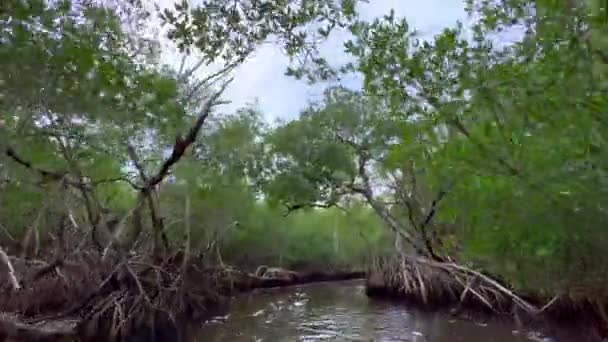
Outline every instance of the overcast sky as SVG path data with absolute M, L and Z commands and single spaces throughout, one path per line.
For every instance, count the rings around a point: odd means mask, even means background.
M 303 81 L 297 81 L 283 75 L 289 60 L 275 46 L 266 45 L 259 48 L 253 56 L 237 70 L 235 80 L 227 90 L 224 96 L 233 103 L 226 106 L 224 110 L 230 111 L 254 102 L 257 98 L 258 105 L 268 120 L 272 121 L 277 118 L 289 119 L 295 117 L 302 108 L 311 100 L 318 99 L 323 90 L 322 86 L 309 86 Z M 458 20 L 466 22 L 466 13 L 464 9 L 464 0 L 370 0 L 368 4 L 364 4 L 359 7 L 359 11 L 363 19 L 370 20 L 388 13 L 393 8 L 397 16 L 405 16 L 412 28 L 418 30 L 423 38 L 429 38 L 446 27 L 455 25 Z M 345 60 L 346 56 L 342 43 L 349 37 L 344 33 L 333 34 L 330 41 L 323 45 L 322 53 L 330 62 L 335 61 Z M 163 50 L 164 62 L 178 64 L 179 58 L 172 50 L 168 48 Z M 349 86 L 358 86 L 357 80 L 351 80 Z M 160 0 L 168 5 L 174 0 Z

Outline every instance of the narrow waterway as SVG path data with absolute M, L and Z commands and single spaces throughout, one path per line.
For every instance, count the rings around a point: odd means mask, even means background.
M 266 341 L 271 342 L 294 341 L 358 341 L 473 342 L 556 341 L 535 332 L 518 331 L 514 325 L 506 323 L 485 323 L 457 320 L 445 314 L 419 312 L 399 303 L 370 299 L 365 295 L 363 282 L 358 281 L 322 283 L 276 289 L 259 290 L 252 293 L 239 296 L 232 301 L 229 315 L 215 317 L 204 323 L 194 341 Z

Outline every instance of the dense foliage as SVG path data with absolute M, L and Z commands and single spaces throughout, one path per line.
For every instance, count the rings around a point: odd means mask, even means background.
M 415 48 L 405 34 L 407 24 L 390 16 L 372 23 L 358 26 L 355 31 L 357 38 L 349 47 L 358 58 L 357 68 L 366 76 L 365 88 L 371 95 L 385 98 L 391 106 L 390 116 L 417 117 L 416 121 L 428 125 L 423 132 L 424 155 L 405 144 L 397 149 L 398 158 L 413 158 L 438 187 L 445 180 L 454 183 L 439 211 L 439 218 L 455 225 L 463 247 L 464 256 L 519 287 L 557 292 L 582 290 L 597 295 L 604 292 L 601 284 L 606 277 L 606 260 L 602 251 L 606 243 L 603 223 L 606 213 L 603 203 L 606 178 L 603 163 L 606 151 L 603 145 L 608 132 L 604 115 L 607 106 L 604 49 L 605 43 L 598 35 L 605 31 L 605 8 L 578 2 L 542 2 L 513 1 L 493 7 L 487 4 L 480 8 L 471 0 L 471 11 L 482 16 L 473 30 L 473 40 L 467 40 L 460 27 L 445 31 L 430 42 Z M 492 40 L 495 33 L 517 27 L 525 28 L 522 41 L 503 47 L 495 47 Z
M 292 3 L 278 3 L 268 8 L 241 2 L 241 12 L 228 13 L 211 3 L 191 10 L 185 3 L 157 14 L 169 28 L 169 38 L 188 51 L 191 36 L 183 29 L 195 27 L 197 55 L 202 59 L 193 69 L 177 69 L 159 64 L 154 48 L 158 42 L 147 40 L 140 31 L 146 27 L 134 25 L 154 16 L 137 2 L 42 1 L 8 1 L 2 4 L 0 62 L 1 157 L 0 223 L 3 247 L 14 253 L 45 254 L 45 248 L 65 226 L 77 234 L 89 233 L 98 249 L 106 246 L 115 234 L 123 237 L 122 247 L 136 249 L 149 244 L 151 233 L 156 247 L 160 226 L 166 244 L 179 248 L 186 243 L 189 251 L 212 263 L 225 261 L 252 267 L 261 262 L 297 267 L 360 267 L 368 254 L 367 246 L 378 242 L 383 234 L 373 216 L 363 207 L 351 217 L 338 213 L 308 212 L 287 217 L 283 208 L 264 204 L 261 184 L 271 162 L 262 139 L 268 130 L 258 111 L 247 107 L 233 114 L 207 117 L 214 88 L 223 88 L 235 66 L 271 35 L 279 35 L 290 56 L 310 55 L 319 37 L 306 40 L 304 25 L 319 18 L 328 25 L 318 28 L 326 37 L 332 29 L 354 19 L 353 4 L 305 5 L 292 13 Z M 205 121 L 199 139 L 171 169 L 170 176 L 156 186 L 160 201 L 149 198 L 149 207 L 140 208 L 138 197 L 167 156 L 166 151 L 180 146 L 174 136 L 187 131 L 198 117 Z M 221 72 L 201 80 L 192 76 L 197 68 L 220 58 L 226 66 Z M 249 21 L 246 25 L 233 21 L 238 13 Z M 195 24 L 183 26 L 191 14 Z M 353 228 L 350 233 L 337 233 Z
M 360 266 L 372 252 L 386 252 L 388 248 L 440 260 L 452 259 L 485 270 L 518 288 L 539 292 L 602 295 L 608 274 L 604 226 L 607 177 L 607 101 L 606 8 L 598 1 L 465 1 L 476 24 L 446 29 L 429 41 L 419 42 L 403 18 L 388 14 L 371 22 L 358 21 L 355 1 L 208 1 L 193 9 L 186 1 L 158 14 L 169 29 L 168 37 L 182 50 L 200 56 L 203 65 L 219 61 L 226 68 L 216 78 L 196 79 L 192 70 L 173 70 L 135 47 L 139 31 L 125 29 L 125 16 L 101 2 L 10 0 L 0 7 L 0 146 L 6 152 L 0 159 L 0 235 L 22 253 L 34 234 L 37 254 L 42 230 L 51 230 L 68 216 L 74 229 L 92 230 L 113 216 L 131 215 L 126 249 L 151 241 L 156 248 L 163 234 L 166 247 L 181 248 L 213 263 L 226 262 L 252 267 L 259 262 L 293 267 Z M 310 105 L 294 120 L 271 127 L 255 107 L 220 116 L 209 115 L 234 70 L 257 46 L 273 38 L 295 62 L 286 73 L 294 76 L 326 79 L 344 73 L 360 73 L 365 80 L 361 89 L 328 88 L 322 101 Z M 344 44 L 354 63 L 333 68 L 318 54 L 317 43 L 337 27 L 350 29 L 353 38 Z M 181 158 L 150 196 L 147 185 L 172 148 Z M 183 133 L 198 121 L 204 124 L 198 140 L 189 146 Z M 514 30 L 522 34 L 518 42 L 496 45 L 502 32 Z M 139 201 L 147 197 L 152 218 L 139 219 Z
M 521 289 L 578 295 L 604 296 L 603 282 L 606 278 L 606 260 L 602 251 L 606 245 L 603 227 L 606 211 L 602 204 L 606 179 L 602 160 L 605 156 L 606 118 L 605 41 L 600 37 L 606 28 L 606 9 L 597 3 L 512 1 L 498 3 L 469 1 L 469 12 L 479 19 L 473 27 L 459 26 L 445 30 L 431 41 L 419 42 L 404 20 L 390 14 L 371 23 L 360 22 L 350 27 L 355 38 L 344 45 L 356 61 L 342 69 L 360 72 L 364 77 L 363 92 L 354 96 L 368 102 L 366 110 L 351 108 L 348 112 L 358 120 L 378 119 L 363 123 L 362 130 L 353 129 L 329 99 L 319 115 L 305 111 L 299 119 L 280 128 L 275 135 L 284 141 L 275 149 L 284 165 L 272 189 L 284 189 L 283 201 L 312 205 L 335 205 L 345 195 L 359 194 L 366 199 L 389 227 L 400 233 L 418 253 L 439 259 L 447 255 L 489 271 Z M 500 46 L 495 44 L 501 32 L 519 29 L 523 37 L 517 42 Z M 381 201 L 365 187 L 372 177 L 380 178 L 373 190 L 390 201 Z M 350 101 L 338 100 L 343 106 Z M 295 141 L 307 142 L 301 147 Z

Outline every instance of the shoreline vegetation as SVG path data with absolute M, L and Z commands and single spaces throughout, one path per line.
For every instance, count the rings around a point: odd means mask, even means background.
M 367 272 L 366 283 L 366 294 L 370 297 L 401 301 L 421 309 L 436 310 L 443 311 L 460 319 L 485 321 L 500 320 L 510 321 L 525 329 L 537 329 L 560 341 L 562 335 L 567 334 L 564 341 L 570 340 L 596 342 L 604 341 L 608 336 L 608 320 L 605 314 L 606 301 L 564 294 L 551 297 L 543 296 L 538 293 L 520 293 L 511 289 L 501 281 L 479 272 L 452 262 L 441 262 L 418 257 L 395 256 L 376 260 Z
M 509 317 L 524 324 L 544 320 L 573 325 L 593 339 L 608 338 L 608 237 L 606 233 L 608 189 L 608 9 L 598 0 L 552 1 L 548 0 L 462 1 L 472 21 L 446 28 L 425 40 L 393 11 L 369 21 L 358 17 L 363 5 L 356 0 L 278 1 L 210 0 L 194 7 L 186 0 L 161 9 L 155 1 L 87 0 L 0 0 L 0 317 L 0 335 L 6 339 L 57 339 L 76 334 L 87 340 L 127 338 L 134 330 L 163 335 L 174 323 L 196 318 L 223 304 L 234 291 L 360 276 L 366 266 L 367 294 L 402 299 L 422 307 L 444 309 L 457 316 L 479 313 Z M 227 113 L 226 92 L 258 47 L 271 42 L 290 58 L 285 75 L 318 84 L 330 81 L 319 98 L 288 119 L 272 123 L 255 103 Z M 349 63 L 337 65 L 324 57 L 319 45 L 338 28 L 350 32 L 342 47 Z M 497 37 L 514 30 L 522 34 L 517 40 L 497 43 Z M 177 64 L 163 59 L 166 46 L 181 57 Z M 352 76 L 363 81 L 356 90 L 341 81 Z
M 601 303 L 567 297 L 542 298 L 533 294 L 521 295 L 505 287 L 497 280 L 452 262 L 440 262 L 418 257 L 398 256 L 376 259 L 366 271 L 293 271 L 277 267 L 260 266 L 255 272 L 247 272 L 229 267 L 206 268 L 198 262 L 192 260 L 184 267 L 183 254 L 178 253 L 156 265 L 148 264 L 149 256 L 134 256 L 120 263 L 104 261 L 92 255 L 81 254 L 52 265 L 40 260 L 9 257 L 15 273 L 21 275 L 18 291 L 8 286 L 12 281 L 3 278 L 3 286 L 0 296 L 0 337 L 4 341 L 118 341 L 138 339 L 146 340 L 153 336 L 158 340 L 187 338 L 188 325 L 182 322 L 199 322 L 218 310 L 229 310 L 229 297 L 257 289 L 282 287 L 319 282 L 365 279 L 366 296 L 373 298 L 403 302 L 419 309 L 445 312 L 458 319 L 484 321 L 501 320 L 513 321 L 522 329 L 536 329 L 558 338 L 565 333 L 575 336 L 578 341 L 602 341 L 606 326 Z
M 309 271 L 297 272 L 275 267 L 259 267 L 254 274 L 227 267 L 206 268 L 200 263 L 192 260 L 184 263 L 183 254 L 170 257 L 155 265 L 150 263 L 150 256 L 131 257 L 121 262 L 102 259 L 98 256 L 83 253 L 53 264 L 38 260 L 9 257 L 15 274 L 20 274 L 17 290 L 6 277 L 0 277 L 3 285 L 0 292 L 0 337 L 4 341 L 57 341 L 72 340 L 89 341 L 102 340 L 123 341 L 151 333 L 160 334 L 173 334 L 185 332 L 187 327 L 178 322 L 194 322 L 202 320 L 207 314 L 226 306 L 231 296 L 256 289 L 280 287 L 317 282 L 363 279 L 366 273 L 360 271 Z

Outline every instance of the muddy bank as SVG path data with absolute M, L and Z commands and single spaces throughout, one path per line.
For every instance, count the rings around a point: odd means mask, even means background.
M 17 288 L 11 285 L 8 272 L 1 272 L 0 283 L 0 341 L 52 341 L 77 339 L 87 341 L 130 340 L 146 340 L 153 335 L 158 337 L 168 333 L 171 340 L 179 340 L 182 327 L 175 323 L 203 319 L 212 311 L 225 306 L 229 297 L 237 292 L 249 291 L 254 289 L 296 285 L 305 283 L 363 278 L 365 272 L 295 272 L 278 268 L 267 267 L 254 273 L 248 273 L 230 267 L 216 268 L 205 267 L 194 259 L 185 261 L 179 255 L 157 260 L 149 256 L 131 257 L 127 260 L 105 259 L 98 255 L 83 254 L 58 262 L 47 262 L 13 258 L 14 275 L 18 278 Z
M 478 321 L 514 321 L 518 326 L 539 330 L 556 337 L 560 341 L 608 341 L 608 315 L 605 314 L 608 301 L 604 300 L 575 297 L 568 294 L 557 295 L 550 297 L 532 293 L 517 293 L 508 286 L 502 285 L 501 281 L 454 264 L 407 258 L 402 259 L 396 257 L 376 261 L 368 271 L 365 288 L 367 296 L 379 299 L 404 302 L 419 309 L 433 311 L 444 311 L 459 319 Z

